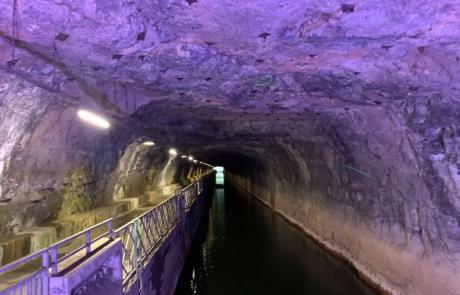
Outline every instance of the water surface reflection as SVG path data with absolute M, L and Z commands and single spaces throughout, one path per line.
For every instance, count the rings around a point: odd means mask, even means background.
M 336 259 L 283 220 L 241 189 L 235 188 L 227 183 L 224 189 L 217 189 L 209 211 L 203 217 L 176 290 L 176 295 L 195 294 L 224 295 L 229 294 L 277 294 L 352 295 L 376 295 L 378 294 L 358 279 L 353 271 L 342 262 Z

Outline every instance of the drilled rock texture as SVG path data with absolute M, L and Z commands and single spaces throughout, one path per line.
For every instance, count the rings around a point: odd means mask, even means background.
M 369 0 L 344 2 L 332 0 L 310 1 L 277 1 L 255 0 L 251 1 L 171 0 L 146 1 L 96 0 L 89 1 L 61 0 L 14 1 L 10 0 L 0 2 L 2 46 L 1 59 L 4 71 L 9 60 L 15 64 L 10 70 L 29 77 L 44 86 L 57 91 L 67 84 L 80 84 L 85 86 L 86 92 L 100 92 L 108 105 L 113 104 L 125 113 L 132 113 L 141 106 L 151 102 L 168 107 L 182 106 L 188 117 L 205 117 L 217 120 L 235 119 L 246 109 L 263 114 L 272 112 L 289 117 L 307 108 L 317 111 L 342 112 L 363 105 L 385 104 L 421 96 L 426 97 L 438 93 L 454 97 L 458 96 L 459 80 L 459 1 L 440 0 L 390 1 Z M 54 70 L 50 68 L 48 77 L 30 75 L 35 71 L 29 56 L 40 57 L 40 68 L 55 64 Z M 14 36 L 16 43 L 15 55 L 11 43 Z

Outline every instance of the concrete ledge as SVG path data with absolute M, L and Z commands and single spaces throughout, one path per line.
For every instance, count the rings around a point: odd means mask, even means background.
M 139 208 L 150 202 L 167 195 L 174 195 L 175 191 L 175 189 L 180 186 L 179 185 L 178 183 L 170 185 L 161 187 L 157 189 L 152 191 L 148 191 L 145 195 L 139 197 L 131 198 L 127 198 L 121 199 L 115 202 L 129 202 L 131 210 Z
M 111 218 L 116 218 L 130 211 L 141 207 L 150 202 L 169 194 L 174 194 L 175 189 L 180 185 L 176 183 L 171 185 L 161 187 L 149 192 L 139 197 L 121 199 L 91 210 L 74 214 L 68 217 L 51 222 L 42 226 L 26 229 L 18 234 L 0 239 L 0 265 L 4 265 L 27 255 L 45 248 L 58 241 L 97 224 Z
M 6 238 L 0 238 L 0 265 L 5 265 L 16 260 L 22 258 L 20 257 L 26 256 L 22 253 L 31 253 L 31 247 L 33 235 L 29 234 L 23 234 L 21 231 L 21 234 L 14 236 Z

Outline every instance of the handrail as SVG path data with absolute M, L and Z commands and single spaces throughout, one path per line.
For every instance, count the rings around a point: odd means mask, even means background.
M 0 292 L 1 295 L 8 294 L 13 295 L 17 293 L 20 294 L 26 294 L 49 295 L 49 282 L 50 270 L 53 275 L 57 274 L 58 264 L 68 259 L 86 247 L 88 254 L 93 243 L 108 235 L 111 237 L 112 233 L 112 218 L 85 230 L 53 244 L 45 249 L 39 251 L 21 258 L 0 268 L 0 275 L 5 273 L 19 266 L 40 256 L 42 256 L 42 265 L 36 272 L 32 273 L 25 278 L 8 287 L 4 290 Z M 86 233 L 86 240 L 84 245 L 68 253 L 59 259 L 57 257 L 57 251 L 59 247 L 72 241 Z M 96 229 L 108 223 L 108 232 L 100 236 L 95 239 L 91 240 L 90 235 L 91 231 Z M 51 250 L 51 265 L 49 259 L 49 254 Z
M 49 252 L 49 248 L 45 248 L 47 249 L 39 250 L 39 251 L 29 255 L 23 257 L 17 260 L 5 265 L 1 267 L 0 268 L 0 274 L 4 273 L 13 268 L 21 264 L 21 262 L 31 260 L 41 255 L 45 252 Z
M 143 262 L 152 250 L 156 248 L 178 222 L 180 217 L 180 198 L 184 196 L 187 211 L 204 188 L 204 178 L 214 172 L 209 172 L 201 176 L 183 189 L 180 187 L 175 191 L 175 195 L 161 202 L 148 211 L 139 216 L 118 229 L 113 230 L 112 226 L 113 218 L 109 219 L 55 243 L 45 249 L 36 252 L 21 258 L 0 268 L 0 275 L 5 273 L 20 265 L 38 257 L 42 255 L 42 267 L 25 278 L 1 291 L 0 295 L 26 294 L 49 295 L 49 274 L 58 275 L 58 264 L 70 258 L 85 248 L 87 254 L 91 252 L 91 246 L 105 237 L 111 240 L 116 237 L 122 238 L 123 248 L 123 260 L 128 257 L 126 268 L 123 262 L 123 283 L 135 273 L 141 279 L 140 273 L 143 267 Z M 58 259 L 58 248 L 75 240 L 84 235 L 86 240 L 83 245 L 75 249 Z M 108 231 L 91 240 L 91 232 L 105 225 L 109 226 Z M 49 260 L 51 251 L 51 264 Z
M 195 181 L 191 183 L 187 186 L 182 189 L 183 190 L 185 190 L 191 187 L 195 184 Z
M 151 211 L 157 207 L 161 206 L 162 205 L 171 199 L 177 196 L 178 195 L 174 195 L 169 198 L 165 200 L 164 200 L 158 204 L 156 205 L 150 210 L 137 217 L 130 222 L 132 222 L 137 219 L 139 219 L 143 217 L 149 213 Z
M 178 196 L 169 198 L 142 215 L 134 219 L 129 223 L 114 231 L 114 234 L 122 239 L 123 249 L 122 253 L 123 269 L 123 282 L 125 283 L 136 273 L 140 279 L 140 273 L 142 269 L 142 262 L 153 249 L 157 247 L 172 227 L 176 225 L 179 219 Z
M 127 224 L 114 231 L 115 235 L 122 239 L 123 247 L 123 253 L 122 257 L 123 265 L 123 284 L 126 285 L 135 273 L 141 281 L 142 264 L 152 250 L 156 248 L 172 227 L 174 227 L 179 220 L 179 198 L 184 197 L 185 203 L 186 211 L 190 210 L 191 206 L 204 187 L 204 179 L 214 172 L 210 172 L 203 175 L 183 189 L 179 187 L 175 192 L 174 196 L 163 201 L 147 212 L 134 219 Z
M 111 227 L 113 219 L 113 217 L 91 227 L 73 235 L 69 237 L 55 243 L 50 246 L 51 247 L 58 247 L 71 241 L 80 236 L 84 234 L 100 227 L 106 224 L 109 224 L 109 231 L 111 231 Z
M 25 278 L 4 290 L 0 292 L 0 294 L 7 294 L 12 295 L 16 294 L 23 294 L 28 295 L 31 293 L 34 295 L 49 295 L 49 268 L 42 268 L 40 270 Z
M 91 227 L 85 230 L 73 235 L 54 244 L 49 247 L 51 250 L 52 263 L 51 266 L 53 275 L 56 275 L 58 271 L 58 264 L 63 261 L 71 257 L 77 253 L 85 248 L 87 254 L 91 252 L 91 245 L 96 242 L 100 240 L 107 235 L 111 240 L 112 236 L 112 227 L 113 217 L 107 220 Z M 68 243 L 83 235 L 85 235 L 85 244 L 82 246 L 65 255 L 59 259 L 57 258 L 57 254 L 58 247 Z M 91 240 L 91 231 L 96 229 L 107 224 L 108 226 L 108 231 L 105 233 L 97 237 L 93 240 Z

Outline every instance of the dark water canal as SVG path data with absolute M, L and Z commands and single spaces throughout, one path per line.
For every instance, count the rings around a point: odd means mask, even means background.
M 209 212 L 204 214 L 178 284 L 175 295 L 225 295 L 262 294 L 266 295 L 297 294 L 324 295 L 374 295 L 378 294 L 357 278 L 356 274 L 346 265 L 333 257 L 255 199 L 242 190 L 226 183 L 225 188 L 217 188 Z

